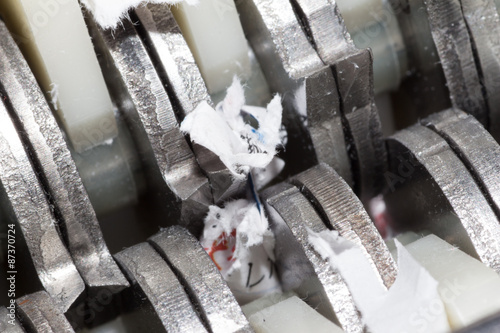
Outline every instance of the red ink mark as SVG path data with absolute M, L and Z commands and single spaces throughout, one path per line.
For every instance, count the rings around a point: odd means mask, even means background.
M 228 238 L 226 233 L 224 231 L 219 237 L 218 239 L 214 241 L 211 248 L 207 249 L 205 249 L 212 260 L 215 264 L 218 269 L 219 270 L 223 270 L 222 269 L 216 261 L 214 257 L 215 253 L 219 251 L 225 251 L 229 249 L 229 238 Z M 230 237 L 236 237 L 236 231 L 235 229 L 231 232 Z M 228 256 L 228 261 L 232 261 L 232 254 L 229 258 Z M 234 245 L 231 251 L 234 252 L 235 248 L 235 246 Z

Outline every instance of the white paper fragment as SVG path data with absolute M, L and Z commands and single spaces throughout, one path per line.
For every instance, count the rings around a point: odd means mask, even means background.
M 428 333 L 449 332 L 450 330 L 443 304 L 438 292 L 438 283 L 409 253 L 397 240 L 395 241 L 398 253 L 398 275 L 392 287 L 388 290 L 379 282 L 370 264 L 359 247 L 338 235 L 336 231 L 325 231 L 318 234 L 309 230 L 309 240 L 313 247 L 324 259 L 328 259 L 334 269 L 339 272 L 348 286 L 353 298 L 363 317 L 364 322 L 372 333 L 379 333 L 424 332 Z
M 259 210 L 257 204 L 244 199 L 226 202 L 224 208 L 210 206 L 208 214 L 204 221 L 205 225 L 203 235 L 200 242 L 219 269 L 234 295 L 240 304 L 244 304 L 274 292 L 282 292 L 277 275 L 274 270 L 274 250 L 275 240 L 267 219 Z
M 324 317 L 295 295 L 285 300 L 269 307 L 265 308 L 249 317 L 249 321 L 256 333 L 275 333 L 279 332 L 294 333 L 312 332 L 319 333 L 340 333 L 344 331 Z
M 237 180 L 244 180 L 252 168 L 265 168 L 273 159 L 276 153 L 276 149 L 281 143 L 280 133 L 282 114 L 281 98 L 277 94 L 265 108 L 245 106 L 245 100 L 243 88 L 239 80 L 235 77 L 231 86 L 227 91 L 225 99 L 217 105 L 216 111 L 206 102 L 200 103 L 193 112 L 187 115 L 181 125 L 181 131 L 190 135 L 191 141 L 204 147 L 216 154 Z M 259 128 L 254 128 L 244 120 L 245 114 L 256 120 Z
M 81 0 L 81 2 L 93 15 L 96 22 L 104 29 L 112 28 L 116 28 L 121 19 L 125 18 L 129 10 L 135 8 L 141 4 L 154 3 L 162 3 L 174 5 L 183 2 L 187 3 L 189 5 L 196 5 L 200 0 L 125 0 Z

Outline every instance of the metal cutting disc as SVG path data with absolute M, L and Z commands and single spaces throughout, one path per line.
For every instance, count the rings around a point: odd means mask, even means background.
M 36 81 L 22 55 L 4 24 L 0 20 L 0 92 L 3 96 L 9 113 L 17 126 L 17 130 L 23 134 L 21 138 L 25 147 L 28 151 L 43 185 L 43 190 L 48 192 L 48 197 L 64 227 L 64 237 L 67 241 L 69 251 L 80 274 L 88 287 L 93 288 L 105 287 L 109 290 L 118 291 L 129 285 L 118 268 L 107 248 L 97 218 L 70 152 L 54 117 Z
M 341 110 L 345 128 L 346 138 L 350 154 L 354 180 L 354 190 L 364 202 L 377 195 L 382 190 L 383 184 L 382 175 L 385 171 L 385 159 L 386 153 L 382 138 L 381 125 L 374 99 L 373 80 L 373 56 L 370 49 L 357 51 L 337 62 L 333 67 L 341 102 Z
M 458 109 L 449 109 L 433 115 L 421 120 L 421 124 L 426 126 L 433 130 L 446 140 L 456 154 L 477 180 L 480 187 L 498 217 L 500 217 L 500 147 L 493 137 L 486 130 L 474 117 Z
M 292 178 L 291 181 L 311 202 L 328 227 L 339 232 L 341 236 L 360 246 L 362 250 L 375 269 L 384 285 L 388 288 L 393 284 L 397 274 L 397 268 L 390 252 L 372 221 L 360 201 L 341 177 L 331 168 L 323 163 Z
M 70 324 L 64 315 L 57 306 L 53 299 L 45 291 L 42 291 L 27 295 L 16 300 L 18 315 L 22 324 L 29 332 L 40 333 L 73 333 L 75 332 Z
M 124 250 L 115 255 L 116 259 L 126 272 L 134 287 L 140 292 L 141 296 L 145 296 L 152 306 L 163 327 L 154 326 L 155 321 L 142 321 L 135 324 L 138 330 L 146 330 L 157 332 L 161 331 L 168 332 L 207 332 L 190 301 L 183 287 L 168 265 L 149 243 L 141 243 Z
M 204 101 L 211 105 L 212 101 L 197 65 L 191 52 L 172 13 L 167 5 L 157 4 L 151 4 L 134 10 L 141 25 L 135 26 L 144 41 L 156 67 L 160 78 L 166 88 L 174 108 L 180 121 L 197 107 L 200 102 Z M 210 182 L 210 186 L 216 203 L 242 193 L 245 188 L 245 183 L 234 180 L 233 175 L 221 161 L 218 156 L 193 142 L 192 146 L 197 160 Z
M 20 246 L 21 238 L 27 246 L 31 260 L 42 285 L 54 300 L 55 304 L 60 311 L 66 311 L 80 295 L 86 287 L 77 269 L 56 228 L 57 222 L 52 214 L 51 209 L 21 140 L 4 104 L 0 102 L 0 194 L 2 209 L 7 216 L 8 223 L 18 224 L 21 234 L 16 235 Z
M 356 49 L 339 10 L 338 6 L 334 0 L 289 0 L 295 8 L 298 16 L 304 21 L 307 26 L 307 30 L 313 39 L 315 48 L 323 62 L 326 64 L 333 64 L 338 60 L 348 55 Z
M 195 302 L 200 311 L 202 317 L 209 327 L 210 331 L 215 333 L 222 332 L 248 332 L 252 331 L 239 306 L 226 283 L 223 279 L 217 268 L 196 238 L 185 229 L 175 225 L 150 238 L 150 241 L 172 268 Z
M 297 15 L 312 44 L 325 64 L 332 65 L 339 93 L 340 107 L 348 149 L 350 154 L 353 173 L 355 192 L 360 195 L 363 201 L 368 200 L 380 192 L 383 186 L 381 176 L 385 170 L 385 148 L 382 141 L 381 126 L 374 98 L 373 58 L 370 50 L 358 50 L 351 39 L 339 10 L 335 2 L 330 0 L 292 0 Z M 320 162 L 326 162 L 345 178 L 335 165 L 328 163 L 328 159 L 320 159 Z M 336 147 L 343 142 L 331 141 L 330 140 L 329 144 Z
M 177 118 L 170 100 L 141 39 L 131 22 L 124 21 L 122 25 L 114 30 L 103 30 L 89 20 L 88 26 L 97 48 L 103 55 L 102 64 L 110 91 L 128 122 L 146 168 L 150 189 L 157 192 L 167 225 L 182 223 L 196 233 L 200 231 L 201 226 L 199 222 L 213 201 L 207 178 L 198 165 L 185 137 L 180 131 Z
M 494 212 L 472 176 L 444 139 L 430 129 L 419 125 L 415 125 L 387 139 L 389 155 L 389 170 L 386 176 L 388 187 L 385 196 L 388 212 L 393 221 L 393 225 L 398 231 L 409 230 L 428 230 L 451 244 L 458 246 L 466 253 L 479 259 L 488 266 L 500 273 L 500 224 Z
M 493 0 L 460 0 L 463 15 L 471 38 L 472 46 L 478 68 L 478 73 L 485 90 L 485 96 L 487 105 L 489 112 L 489 130 L 496 139 L 500 142 L 500 94 L 498 94 L 500 87 L 500 19 L 495 4 Z
M 487 126 L 489 122 L 489 116 L 484 98 L 478 73 L 474 59 L 470 36 L 462 12 L 460 0 L 428 0 L 424 2 L 427 12 L 431 29 L 432 36 L 438 52 L 446 80 L 452 105 L 469 113 L 475 116 L 483 125 Z
M 289 1 L 285 0 L 274 1 L 262 0 L 236 1 L 241 21 L 247 37 L 257 57 L 272 91 L 278 92 L 283 95 L 284 114 L 283 121 L 288 133 L 288 143 L 284 154 L 289 174 L 295 174 L 315 165 L 320 161 L 326 162 L 339 171 L 349 184 L 354 184 L 347 148 L 335 80 L 328 66 L 324 64 L 310 43 L 299 22 Z
M 339 323 L 345 332 L 364 332 L 364 326 L 358 310 L 346 284 L 339 273 L 332 268 L 330 263 L 319 255 L 309 242 L 309 229 L 317 233 L 328 229 L 308 199 L 293 185 L 282 183 L 264 191 L 261 195 L 264 202 L 271 227 L 275 235 L 276 241 L 275 252 L 277 269 L 284 290 L 293 290 L 311 306 L 324 316 L 335 322 Z

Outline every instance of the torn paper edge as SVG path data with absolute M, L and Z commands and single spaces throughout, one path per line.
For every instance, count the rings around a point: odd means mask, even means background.
M 281 97 L 276 94 L 266 108 L 262 108 L 250 106 L 245 106 L 245 100 L 243 88 L 238 78 L 234 77 L 232 85 L 228 88 L 226 98 L 214 109 L 203 100 L 192 112 L 187 115 L 181 124 L 180 128 L 183 133 L 190 135 L 191 141 L 208 149 L 218 156 L 222 162 L 228 169 L 236 180 L 244 180 L 253 168 L 266 168 L 276 155 L 278 146 L 282 144 L 281 126 L 283 109 L 281 103 Z M 244 121 L 242 110 L 258 121 L 260 127 L 254 128 Z
M 378 281 L 377 277 L 370 264 L 359 247 L 353 243 L 339 236 L 337 231 L 324 231 L 320 233 L 316 233 L 308 229 L 310 243 L 315 250 L 324 260 L 328 260 L 334 270 L 338 271 L 347 285 L 356 304 L 362 315 L 363 320 L 370 332 L 379 333 L 421 332 L 422 326 L 415 323 L 420 313 L 439 306 L 443 310 L 433 317 L 429 317 L 425 327 L 425 332 L 434 333 L 450 332 L 450 329 L 443 303 L 438 292 L 438 283 L 411 255 L 396 239 L 395 241 L 398 253 L 398 275 L 395 282 L 388 290 Z
M 269 228 L 269 223 L 262 209 L 260 202 L 246 199 L 240 199 L 225 203 L 224 207 L 211 206 L 204 222 L 205 226 L 202 237 L 200 241 L 205 250 L 214 262 L 236 298 L 241 305 L 272 293 L 281 292 L 281 286 L 274 267 L 275 258 L 274 254 L 275 240 L 274 235 Z
M 183 2 L 187 3 L 189 5 L 195 5 L 199 3 L 199 0 L 81 0 L 81 3 L 92 13 L 95 20 L 103 29 L 115 29 L 122 19 L 128 18 L 128 11 L 137 7 L 140 5 L 145 5 L 149 3 L 154 4 L 165 4 L 174 5 Z

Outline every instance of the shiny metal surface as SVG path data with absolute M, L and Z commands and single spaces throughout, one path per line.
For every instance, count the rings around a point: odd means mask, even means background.
M 307 87 L 307 77 L 323 69 L 325 66 L 309 42 L 298 21 L 289 0 L 254 0 L 256 1 L 236 0 L 236 5 L 245 34 L 254 52 L 272 92 L 277 92 L 283 95 L 283 123 L 286 128 L 288 142 L 282 157 L 287 163 L 285 171 L 288 174 L 295 174 L 317 164 L 317 159 L 314 152 L 314 146 L 307 125 L 304 120 L 305 112 L 308 117 L 311 112 L 307 109 L 308 98 L 301 102 L 306 105 L 305 110 L 298 105 L 295 97 L 304 83 Z M 323 89 L 332 91 L 336 89 L 323 84 Z
M 17 46 L 2 22 L 0 22 L 0 84 L 2 92 L 6 98 L 7 108 L 18 130 L 23 134 L 21 138 L 34 164 L 34 169 L 42 183 L 43 190 L 48 192 L 49 204 L 54 206 L 59 221 L 63 227 L 63 235 L 68 244 L 69 251 L 80 274 L 88 287 L 95 288 L 104 287 L 118 291 L 129 285 L 118 268 L 107 248 L 95 213 L 60 129 L 37 83 Z
M 73 333 L 75 332 L 63 313 L 58 308 L 53 299 L 44 291 L 40 291 L 32 294 L 27 295 L 16 300 L 18 315 L 22 324 L 29 332 L 38 333 Z
M 223 202 L 232 198 L 241 196 L 246 190 L 247 181 L 236 180 L 232 174 L 216 154 L 202 146 L 192 142 L 193 151 L 200 166 L 209 179 L 210 186 L 215 204 L 219 205 L 223 203 Z
M 351 159 L 351 165 L 353 172 L 355 193 L 365 202 L 379 193 L 383 186 L 382 176 L 385 171 L 385 159 L 386 153 L 382 138 L 381 125 L 374 99 L 373 80 L 373 58 L 370 49 L 357 51 L 336 63 L 333 67 L 334 74 L 336 78 L 341 104 L 341 111 L 345 128 L 347 146 Z
M 321 60 L 305 34 L 289 1 L 283 0 L 278 1 L 257 0 L 253 1 L 236 1 L 241 21 L 247 37 L 257 57 L 272 91 L 282 93 L 284 109 L 283 121 L 288 133 L 288 142 L 284 155 L 289 173 L 294 174 L 305 170 L 320 161 L 324 161 L 335 167 L 350 184 L 354 183 L 351 173 L 351 168 L 344 138 L 345 137 L 337 94 L 337 86 L 329 68 Z M 307 114 L 309 125 L 303 120 Z
M 300 17 L 305 31 L 309 33 L 309 37 L 323 62 L 328 65 L 333 65 L 340 101 L 340 109 L 345 126 L 344 130 L 352 161 L 355 191 L 365 200 L 375 196 L 382 188 L 381 175 L 384 171 L 385 150 L 382 141 L 381 126 L 374 100 L 373 57 L 370 50 L 357 50 L 352 41 L 336 3 L 332 0 L 313 1 L 309 0 L 291 0 L 295 5 L 296 13 Z M 319 162 L 326 162 L 336 170 L 345 179 L 344 174 L 326 159 Z M 336 146 L 344 143 L 335 141 Z
M 314 145 L 314 151 L 318 161 L 326 163 L 335 169 L 346 181 L 349 185 L 354 186 L 354 181 L 351 169 L 351 160 L 349 159 L 340 108 L 340 103 L 335 81 L 332 71 L 328 66 L 324 68 L 305 79 L 304 83 L 307 102 L 308 122 L 308 127 L 312 141 Z
M 175 99 L 172 103 L 178 104 L 180 117 L 182 117 L 191 112 L 202 101 L 212 104 L 207 88 L 192 54 L 170 10 L 168 5 L 154 4 L 148 4 L 147 6 L 139 7 L 135 11 L 143 30 L 137 25 L 138 29 L 148 45 L 148 49 L 159 73 L 160 78 L 165 82 L 167 89 Z
M 191 235 L 187 230 L 179 226 L 173 226 L 150 238 L 150 241 L 168 263 L 195 302 L 195 307 L 199 309 L 201 317 L 208 324 L 210 331 L 215 333 L 222 332 L 253 332 L 239 306 L 215 265 L 196 238 Z
M 135 10 L 139 21 L 143 25 L 136 27 L 146 44 L 151 57 L 156 66 L 160 78 L 166 88 L 174 108 L 177 112 L 179 122 L 183 120 L 184 116 L 193 111 L 200 102 L 205 101 L 211 105 L 213 104 L 200 72 L 192 54 L 168 6 L 169 5 L 150 4 Z M 193 151 L 200 166 L 208 177 L 215 202 L 219 202 L 244 191 L 244 184 L 235 184 L 231 173 L 220 160 L 218 156 L 198 145 L 193 143 Z
M 288 80 L 293 86 L 293 81 L 299 80 L 324 66 L 314 49 L 310 44 L 299 23 L 291 5 L 288 0 L 259 0 L 245 1 L 237 0 L 236 4 L 240 15 L 240 19 L 246 35 L 254 50 L 264 71 L 272 90 L 279 91 Z
M 450 95 L 452 106 L 463 110 L 475 116 L 482 124 L 487 126 L 489 122 L 488 112 L 482 91 L 478 73 L 474 60 L 474 56 L 471 44 L 470 36 L 462 12 L 460 0 L 449 0 L 445 1 L 437 0 L 428 0 L 424 2 L 428 17 L 433 39 L 437 49 L 446 79 L 447 85 Z
M 284 119 L 289 135 L 289 149 L 299 156 L 309 155 L 313 158 L 315 153 L 309 146 L 313 146 L 319 153 L 316 159 L 298 161 L 290 159 L 291 163 L 297 166 L 292 173 L 303 171 L 319 162 L 327 162 L 338 171 L 364 200 L 373 197 L 382 189 L 381 175 L 384 170 L 384 148 L 381 138 L 381 127 L 374 101 L 373 88 L 373 62 L 370 50 L 355 50 L 348 35 L 343 33 L 340 38 L 345 48 L 344 53 L 337 54 L 336 63 L 324 63 L 318 55 L 320 44 L 326 42 L 325 37 L 328 33 L 320 31 L 321 27 L 328 29 L 344 29 L 339 15 L 333 27 L 325 26 L 322 20 L 338 14 L 333 4 L 317 3 L 318 9 L 310 2 L 292 1 L 296 12 L 288 1 L 280 1 L 256 0 L 252 1 L 237 1 L 237 5 L 245 31 L 260 62 L 272 90 L 280 92 L 284 95 L 284 102 L 286 113 Z M 331 123 L 312 124 L 310 134 L 297 117 L 300 111 L 295 98 L 300 86 L 305 84 L 306 88 L 305 104 L 308 118 L 320 113 L 322 118 L 329 118 Z M 345 140 L 332 142 L 325 135 L 318 137 L 318 133 L 325 132 L 324 126 L 337 138 L 343 133 Z M 320 74 L 333 64 L 332 70 L 335 80 Z M 325 154 L 324 145 L 333 145 L 336 154 Z M 339 105 L 331 101 L 338 92 Z M 313 80 L 323 77 L 321 84 L 317 84 Z M 345 161 L 350 159 L 350 166 L 346 165 Z M 340 37 L 332 37 L 332 43 Z M 352 174 L 346 172 L 348 168 L 352 169 Z M 302 20 L 298 22 L 295 12 Z M 325 99 L 318 101 L 318 95 Z M 310 35 L 306 35 L 303 31 L 308 31 Z M 308 84 L 314 88 L 308 89 Z M 341 131 L 340 121 L 343 126 Z
M 48 202 L 27 154 L 4 104 L 0 102 L 0 193 L 2 210 L 7 214 L 7 222 L 18 224 L 23 235 L 17 235 L 20 243 L 22 237 L 28 248 L 32 263 L 38 275 L 39 280 L 47 292 L 53 297 L 55 305 L 62 311 L 66 311 L 84 290 L 85 286 L 68 251 L 64 245 L 56 228 L 57 222 L 53 216 Z
M 350 35 L 347 30 L 340 12 L 335 0 L 290 0 L 296 10 L 297 15 L 306 22 L 308 29 L 305 30 L 311 35 L 309 37 L 313 39 L 315 48 L 322 61 L 326 64 L 331 64 L 355 51 L 355 47 Z
M 275 251 L 277 268 L 284 291 L 290 290 L 294 291 L 309 304 L 327 318 L 339 324 L 347 332 L 363 332 L 365 327 L 347 286 L 338 272 L 334 271 L 329 262 L 325 260 L 317 253 L 309 242 L 308 228 L 317 233 L 328 229 L 307 198 L 293 185 L 282 183 L 265 191 L 261 194 L 271 226 L 276 238 L 276 244 Z
M 480 79 L 485 90 L 485 97 L 489 112 L 489 130 L 498 142 L 500 139 L 500 94 L 497 93 L 500 88 L 500 19 L 495 4 L 493 0 L 460 0 L 463 15 L 471 38 L 473 50 L 475 52 L 476 62 Z
M 157 332 L 207 332 L 190 301 L 183 287 L 168 265 L 156 251 L 147 243 L 141 243 L 124 250 L 114 256 L 125 272 L 132 283 L 134 289 L 150 302 L 160 320 L 164 328 L 155 327 L 151 327 L 152 323 L 148 322 L 144 322 L 136 323 L 139 329 Z
M 291 183 L 297 187 L 311 202 L 328 227 L 339 232 L 341 236 L 360 246 L 384 285 L 388 288 L 393 284 L 397 274 L 397 267 L 387 247 L 364 208 L 363 205 L 342 178 L 331 168 L 323 163 L 292 178 Z
M 386 221 L 398 232 L 428 230 L 500 272 L 500 146 L 472 115 L 477 116 L 499 138 L 500 96 L 497 92 L 500 21 L 492 0 L 389 0 L 397 13 L 408 59 L 406 86 L 421 116 L 453 105 L 463 107 L 468 113 L 452 109 L 433 115 L 383 141 L 373 88 L 373 52 L 355 48 L 334 0 L 235 0 L 244 30 L 255 54 L 254 70 L 261 66 L 273 93 L 282 94 L 285 125 L 288 131 L 288 145 L 280 154 L 287 162 L 279 178 L 293 177 L 262 192 L 262 201 L 276 239 L 276 265 L 284 291 L 292 290 L 324 316 L 341 325 L 345 332 L 368 332 L 343 278 L 309 243 L 308 229 L 318 232 L 332 229 L 361 247 L 384 287 L 392 286 L 398 271 L 394 261 L 365 208 L 386 182 L 385 197 L 388 213 L 376 214 L 382 230 Z M 98 28 L 88 13 L 84 13 L 109 88 L 117 107 L 117 117 L 132 135 L 95 150 L 92 160 L 75 163 L 43 96 L 8 32 L 0 21 L 0 139 L 0 212 L 20 227 L 19 241 L 30 249 L 21 253 L 35 268 L 32 287 L 17 301 L 19 314 L 28 332 L 73 332 L 72 326 L 91 328 L 120 316 L 127 331 L 170 332 L 249 332 L 253 330 L 217 268 L 198 241 L 208 206 L 236 198 L 243 192 L 247 183 L 234 180 L 217 155 L 191 142 L 179 131 L 179 123 L 203 100 L 213 105 L 196 63 L 167 5 L 145 4 L 129 12 L 130 18 L 111 31 Z M 145 191 L 129 191 L 119 198 L 132 198 L 144 193 L 138 203 L 101 220 L 113 220 L 115 229 L 103 223 L 107 236 L 137 245 L 122 250 L 112 258 L 104 243 L 96 215 L 87 195 L 103 187 L 102 197 L 111 196 L 139 180 L 143 170 L 147 180 Z M 265 106 L 271 95 L 258 72 L 246 87 L 256 105 Z M 378 47 L 393 47 L 382 29 L 367 37 Z M 107 302 L 97 304 L 95 288 L 114 291 Z M 96 168 L 100 174 L 89 187 L 86 181 Z M 370 13 L 378 23 L 370 26 L 379 29 L 388 23 Z M 129 181 L 116 185 L 120 172 L 127 173 Z M 90 321 L 79 311 L 94 310 Z M 136 230 L 126 223 L 118 224 L 123 220 L 134 220 Z M 398 116 L 408 111 L 404 106 L 396 108 Z M 76 168 L 87 163 L 81 176 Z M 216 9 L 224 11 L 224 3 L 219 1 Z M 160 227 L 160 233 L 144 241 Z M 0 317 L 7 310 L 0 306 Z M 211 96 L 219 100 L 223 94 Z M 0 222 L 0 242 L 3 236 Z
M 445 141 L 440 136 L 429 129 L 420 125 L 415 125 L 387 139 L 389 155 L 389 188 L 385 196 L 388 212 L 395 222 L 394 227 L 399 230 L 428 230 L 451 244 L 455 245 L 470 255 L 475 257 L 498 272 L 500 271 L 500 225 L 494 213 L 480 189 L 467 169 Z
M 114 30 L 103 30 L 91 22 L 87 22 L 97 48 L 104 56 L 101 62 L 109 88 L 115 101 L 123 112 L 142 157 L 150 189 L 156 191 L 165 217 L 166 225 L 181 223 L 196 233 L 200 231 L 202 217 L 213 200 L 207 178 L 203 175 L 185 138 L 181 133 L 173 108 L 165 89 L 134 26 L 129 22 L 124 21 L 122 26 Z
M 9 311 L 6 307 L 0 307 L 0 331 L 4 333 L 24 333 L 25 331 L 24 329 L 16 318 L 12 319 L 8 317 Z M 8 322 L 8 321 L 12 320 L 14 322 L 14 326 L 13 324 Z
M 398 94 L 403 105 L 397 117 L 406 121 L 402 124 L 406 127 L 418 121 L 418 119 L 451 107 L 448 89 L 439 54 L 433 39 L 427 11 L 423 0 L 389 0 L 397 17 L 397 23 L 400 27 L 407 57 L 407 70 Z
M 432 115 L 421 121 L 421 124 L 429 127 L 445 139 L 479 184 L 480 189 L 482 190 L 496 214 L 500 218 L 500 147 L 495 140 L 474 117 L 458 109 L 450 109 L 439 113 Z

